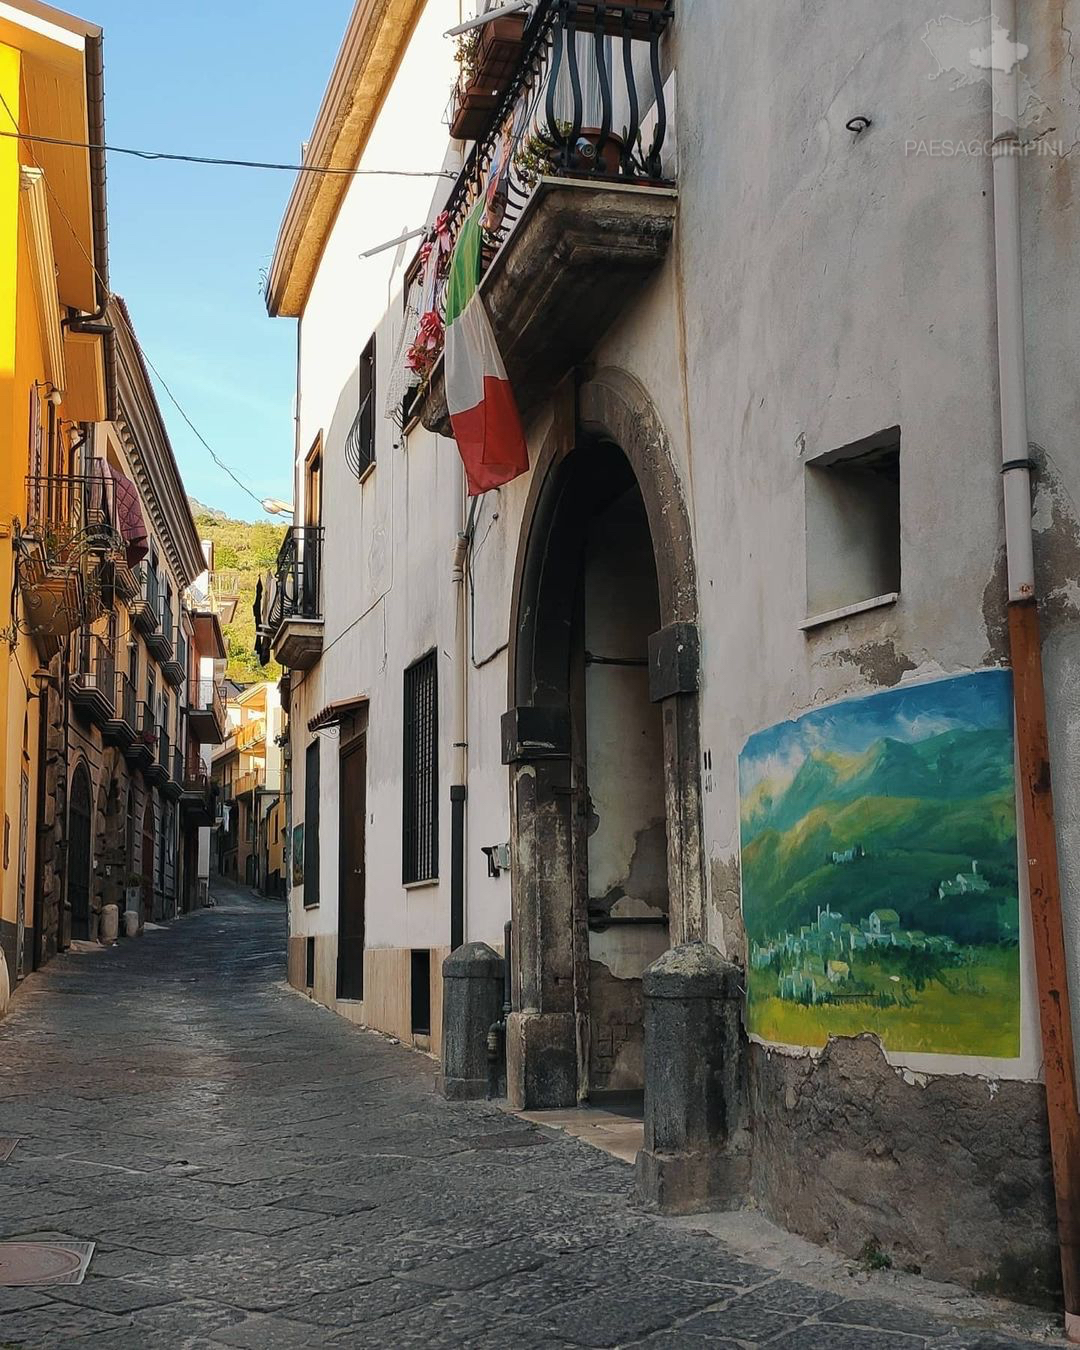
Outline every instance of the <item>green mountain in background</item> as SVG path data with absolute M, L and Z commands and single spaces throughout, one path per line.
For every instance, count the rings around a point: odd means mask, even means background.
M 228 660 L 227 677 L 245 683 L 265 679 L 278 679 L 281 672 L 275 662 L 262 668 L 254 651 L 255 627 L 252 607 L 257 580 L 265 571 L 273 569 L 285 531 L 285 527 L 266 522 L 249 522 L 230 518 L 223 512 L 189 497 L 189 503 L 200 537 L 214 543 L 214 570 L 220 574 L 236 574 L 238 599 L 234 621 L 223 628 Z
M 966 944 L 1015 940 L 1018 926 L 1017 877 L 1011 738 L 1007 730 L 950 731 L 913 743 L 883 737 L 858 756 L 817 752 L 808 756 L 785 789 L 762 783 L 744 804 L 742 863 L 745 889 L 754 899 L 747 912 L 748 930 L 759 941 L 811 922 L 826 905 L 856 923 L 875 909 L 895 909 L 902 928 L 946 935 Z M 940 899 L 938 884 L 970 870 L 974 859 L 989 886 L 980 893 Z M 859 846 L 863 854 L 839 865 L 830 856 Z

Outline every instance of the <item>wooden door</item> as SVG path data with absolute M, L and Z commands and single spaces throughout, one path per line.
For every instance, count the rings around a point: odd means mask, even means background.
M 25 941 L 28 856 L 29 778 L 24 768 L 20 776 L 20 802 L 18 848 L 17 930 L 15 976 L 16 980 L 21 979 L 25 972 Z
M 73 774 L 70 808 L 68 882 L 68 898 L 71 910 L 72 938 L 89 939 L 90 907 L 91 816 L 91 787 L 88 772 L 81 762 Z
M 365 926 L 366 752 L 366 734 L 362 734 L 343 748 L 340 755 L 339 794 L 340 822 L 338 948 L 338 999 L 363 999 L 363 969 Z
M 154 894 L 154 873 L 155 827 L 153 801 L 149 796 L 144 809 L 142 836 L 142 888 L 143 922 L 153 920 Z

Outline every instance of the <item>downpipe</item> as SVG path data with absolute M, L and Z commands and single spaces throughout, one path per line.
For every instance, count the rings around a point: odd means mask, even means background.
M 453 692 L 451 712 L 452 776 L 450 790 L 451 832 L 450 911 L 450 950 L 455 950 L 465 942 L 466 871 L 465 862 L 468 758 L 467 753 L 467 668 L 468 658 L 467 589 L 465 583 L 466 562 L 474 525 L 475 503 L 474 498 L 467 519 L 457 533 L 452 556 L 451 580 L 455 590 L 455 643 L 453 665 Z M 459 497 L 464 494 L 462 477 Z
M 1027 409 L 1022 274 L 1018 68 L 992 70 L 993 102 L 992 169 L 1002 470 L 1008 581 L 1008 625 L 1027 868 L 1064 1301 L 1065 1330 L 1069 1340 L 1080 1344 L 1080 1118 L 1060 888 L 1033 547 L 1031 485 Z M 1017 0 L 995 0 L 995 20 L 1015 39 L 1017 35 Z
M 513 925 L 511 919 L 504 924 L 504 972 L 502 1017 L 489 1028 L 487 1038 L 488 1099 L 493 1100 L 499 1096 L 500 1068 L 505 1066 L 506 1054 L 506 1035 L 509 1016 L 512 1010 L 512 961 L 511 950 Z

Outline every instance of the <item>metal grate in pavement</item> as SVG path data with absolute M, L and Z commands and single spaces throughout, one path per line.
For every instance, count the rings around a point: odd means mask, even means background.
M 0 1138 L 0 1163 L 7 1161 L 19 1141 L 19 1138 Z
M 67 1285 L 81 1284 L 96 1243 L 64 1239 L 55 1241 L 0 1242 L 0 1287 Z

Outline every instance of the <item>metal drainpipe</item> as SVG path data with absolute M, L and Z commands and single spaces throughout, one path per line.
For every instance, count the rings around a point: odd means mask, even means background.
M 1018 68 L 1007 71 L 993 67 L 993 192 L 999 383 L 1006 548 L 1008 568 L 1008 620 L 1030 904 L 1040 1012 L 1046 1095 L 1055 1190 L 1067 1337 L 1080 1344 L 1080 1122 L 1051 781 L 1044 680 L 1034 567 L 1024 334 L 1019 165 L 1020 158 Z M 1017 34 L 1017 0 L 995 0 L 995 18 L 1014 41 Z
M 468 631 L 466 607 L 465 564 L 473 531 L 476 502 L 473 498 L 467 520 L 457 534 L 452 559 L 451 579 L 455 589 L 455 622 L 456 628 L 453 667 L 452 732 L 453 772 L 450 790 L 451 828 L 450 946 L 454 951 L 465 942 L 465 912 L 466 882 L 465 851 L 468 760 L 467 751 L 467 689 Z M 459 476 L 459 500 L 463 481 Z

